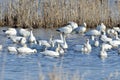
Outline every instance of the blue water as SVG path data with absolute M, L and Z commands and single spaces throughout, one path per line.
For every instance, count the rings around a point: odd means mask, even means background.
M 78 73 L 82 80 L 104 80 L 109 77 L 112 78 L 108 80 L 119 80 L 120 78 L 120 57 L 117 52 L 117 49 L 113 49 L 107 52 L 109 57 L 104 60 L 98 57 L 100 50 L 99 46 L 98 48 L 93 47 L 92 50 L 92 52 L 88 55 L 73 51 L 73 48 L 75 44 L 82 44 L 87 37 L 84 37 L 80 35 L 74 34 L 68 35 L 67 40 L 67 42 L 69 46 L 69 48 L 65 55 L 59 58 L 54 58 L 46 56 L 44 56 L 38 52 L 37 54 L 32 55 L 20 56 L 22 55 L 10 54 L 7 50 L 7 46 L 12 45 L 12 44 L 8 42 L 8 39 L 7 39 L 2 31 L 4 28 L 0 28 L 0 38 L 1 38 L 0 42 L 3 46 L 4 47 L 2 51 L 0 51 L 0 80 L 39 80 L 40 73 L 41 74 L 45 76 L 45 80 L 47 80 L 47 74 L 53 71 L 55 66 L 59 69 L 61 66 L 64 73 L 68 73 L 71 75 Z M 58 33 L 54 30 L 49 30 L 51 29 L 46 30 L 42 29 L 37 29 L 35 30 L 34 31 L 34 35 L 35 35 L 37 39 L 49 39 L 49 38 L 51 34 L 55 36 L 55 38 L 58 38 Z

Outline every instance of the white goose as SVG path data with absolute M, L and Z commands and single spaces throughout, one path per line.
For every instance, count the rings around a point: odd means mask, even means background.
M 78 26 L 78 24 L 72 21 L 68 22 L 68 25 L 69 23 L 72 27 L 72 30 L 76 29 Z
M 76 51 L 79 51 L 85 53 L 90 53 L 92 48 L 90 44 L 89 43 L 89 39 L 87 39 L 86 43 L 85 43 L 82 45 L 75 45 L 73 49 Z
M 11 36 L 7 38 L 9 39 L 14 43 L 19 43 L 23 44 L 26 43 L 26 38 L 18 36 Z
M 59 46 L 58 46 L 55 51 L 51 50 L 47 50 L 47 46 L 45 49 L 45 51 L 41 52 L 40 53 L 47 56 L 54 57 L 59 57 L 60 55 L 59 50 Z
M 91 30 L 90 30 L 84 34 L 87 36 L 99 36 L 101 34 L 100 31 L 99 31 L 95 29 Z
M 16 52 L 17 54 L 17 48 L 15 47 L 10 47 L 10 46 L 7 48 L 9 52 Z
M 108 42 L 112 41 L 112 39 L 108 37 L 107 37 L 105 32 L 102 32 L 100 38 L 103 42 Z
M 33 54 L 37 53 L 37 50 L 35 49 L 28 48 L 26 44 L 22 47 L 18 48 L 17 47 L 17 52 L 20 54 Z
M 33 33 L 31 28 L 30 34 L 28 38 L 28 42 L 30 43 L 34 43 L 37 44 L 37 42 L 35 36 L 34 37 Z
M 105 31 L 106 30 L 106 26 L 102 23 L 99 25 L 98 25 L 96 29 L 99 31 Z
M 92 49 L 92 48 L 89 42 L 89 39 L 87 39 L 86 48 L 87 46 L 88 52 L 89 53 L 90 53 Z
M 30 36 L 30 32 L 26 29 L 21 28 L 20 30 L 19 28 L 19 34 L 24 37 L 26 37 Z
M 71 25 L 67 25 L 63 27 L 57 29 L 56 31 L 66 34 L 70 34 L 72 31 L 73 30 Z
M 85 22 L 84 21 L 83 25 L 80 26 L 75 29 L 75 32 L 78 33 L 82 33 L 83 34 L 86 30 L 86 26 L 87 26 Z
M 102 43 L 101 47 L 103 47 L 105 51 L 106 50 L 106 51 L 109 50 L 113 48 L 112 45 L 106 43 Z M 103 46 L 104 46 L 104 47 Z
M 103 59 L 107 58 L 107 56 L 108 56 L 106 51 L 105 50 L 103 45 L 101 48 L 100 54 L 100 58 Z
M 15 28 L 8 28 L 7 30 L 3 30 L 3 33 L 4 31 L 6 35 L 9 36 L 16 36 L 17 34 L 17 32 Z

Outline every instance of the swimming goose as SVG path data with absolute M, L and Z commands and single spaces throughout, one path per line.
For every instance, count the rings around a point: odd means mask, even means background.
M 47 46 L 43 52 L 40 52 L 41 54 L 52 57 L 59 57 L 60 56 L 59 51 L 59 46 L 54 50 L 56 51 L 51 50 L 47 50 Z
M 101 40 L 104 42 L 108 42 L 112 41 L 112 39 L 108 37 L 107 37 L 105 32 L 101 32 L 100 39 Z
M 17 52 L 20 54 L 33 54 L 37 53 L 37 50 L 35 49 L 28 48 L 26 44 L 22 47 L 18 48 L 17 47 Z
M 106 50 L 105 52 L 104 46 L 101 46 L 101 49 L 100 54 L 99 54 L 101 59 L 103 59 L 107 58 L 107 55 L 108 57 Z
M 78 27 L 74 30 L 76 33 L 82 33 L 83 34 L 86 30 L 86 26 L 87 26 L 85 22 L 84 21 L 83 25 L 82 25 Z
M 105 51 L 109 50 L 113 48 L 112 45 L 111 45 L 107 43 L 102 43 L 101 47 L 105 46 L 104 47 L 104 49 Z
M 93 36 L 91 36 L 90 42 L 91 46 L 98 47 L 99 46 L 99 42 L 98 39 Z
M 96 38 L 94 42 L 94 46 L 97 47 L 99 46 L 99 42 L 97 38 Z
M 92 49 L 90 42 L 89 44 L 89 39 L 87 39 L 86 46 L 88 50 L 88 53 L 90 53 Z
M 98 25 L 96 29 L 99 31 L 105 31 L 106 30 L 106 26 L 102 23 L 99 25 Z
M 114 38 L 115 32 L 117 32 L 113 29 L 107 29 L 107 33 L 109 37 Z
M 17 52 L 17 48 L 15 47 L 10 47 L 10 46 L 7 48 L 9 52 Z
M 95 29 L 91 30 L 90 30 L 85 33 L 86 36 L 99 36 L 101 34 L 100 31 L 99 31 Z
M 16 36 L 17 34 L 17 32 L 15 28 L 8 28 L 7 30 L 3 30 L 3 33 L 4 31 L 6 35 L 9 36 Z
M 72 31 L 73 30 L 71 25 L 67 25 L 63 27 L 57 29 L 56 31 L 66 34 L 70 34 Z
M 26 43 L 26 38 L 19 36 L 11 36 L 7 38 L 9 39 L 14 43 L 22 43 L 20 44 Z
M 20 30 L 19 28 L 19 34 L 24 37 L 26 37 L 30 36 L 30 32 L 26 29 L 21 28 Z
M 28 41 L 29 43 L 33 43 L 37 44 L 37 42 L 35 36 L 33 35 L 32 28 L 30 31 L 30 36 L 29 34 Z

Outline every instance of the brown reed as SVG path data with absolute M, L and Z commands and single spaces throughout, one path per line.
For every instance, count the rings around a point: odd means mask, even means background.
M 84 22 L 86 22 L 89 28 L 91 28 L 95 27 L 102 22 L 106 24 L 108 27 L 117 26 L 120 24 L 120 7 L 119 2 L 117 3 L 116 1 L 116 3 L 118 14 L 117 16 L 112 14 L 113 13 L 110 6 L 109 1 L 110 0 L 9 0 L 9 1 L 2 3 L 0 3 L 0 25 L 3 26 L 23 27 L 25 28 L 29 27 L 40 28 L 55 28 L 60 27 L 64 25 L 69 21 L 74 21 L 78 23 L 80 25 Z M 115 7 L 114 9 L 116 9 Z

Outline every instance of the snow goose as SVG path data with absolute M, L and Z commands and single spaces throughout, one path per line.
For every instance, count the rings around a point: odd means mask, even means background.
M 92 30 L 90 30 L 84 34 L 87 36 L 99 36 L 101 34 L 98 30 L 94 29 Z
M 26 44 L 22 47 L 18 48 L 17 47 L 17 52 L 20 54 L 30 54 L 37 53 L 37 50 L 35 49 L 28 48 Z
M 101 47 L 105 46 L 104 47 L 104 51 L 105 49 L 106 51 L 112 49 L 113 48 L 112 45 L 111 45 L 107 43 L 102 43 Z
M 26 43 L 26 38 L 25 37 L 17 36 L 11 36 L 7 38 L 10 39 L 13 43 L 17 43 L 24 44 Z
M 28 37 L 30 34 L 30 32 L 26 29 L 21 28 L 20 30 L 19 28 L 19 34 L 24 37 Z
M 54 50 L 56 51 L 51 50 L 47 50 L 47 46 L 43 52 L 40 52 L 41 54 L 52 57 L 59 57 L 60 55 L 59 50 L 59 46 Z
M 29 43 L 33 43 L 37 44 L 37 42 L 35 36 L 33 34 L 33 30 L 32 32 L 33 29 L 30 30 L 30 36 L 29 34 L 28 41 Z
M 4 31 L 6 35 L 9 36 L 16 36 L 17 34 L 17 32 L 15 28 L 8 28 L 7 30 L 3 30 L 3 33 Z
M 87 39 L 86 46 L 88 50 L 88 53 L 90 53 L 92 49 L 92 48 L 89 42 L 89 39 Z
M 10 47 L 10 46 L 7 48 L 9 52 L 16 52 L 17 54 L 17 48 L 15 47 Z
M 99 41 L 96 37 L 94 44 L 95 47 L 98 47 L 99 45 Z
M 78 26 L 78 24 L 74 22 L 71 21 L 67 23 L 72 26 L 72 30 L 76 29 Z
M 67 25 L 63 27 L 57 29 L 56 31 L 66 34 L 70 34 L 72 31 L 73 30 L 71 25 Z
M 26 42 L 26 38 L 19 36 L 11 36 L 7 38 L 9 39 L 14 43 L 25 43 Z
M 78 27 L 74 30 L 76 33 L 82 33 L 83 34 L 86 30 L 86 26 L 87 26 L 85 22 L 84 21 L 83 25 L 82 25 Z
M 102 31 L 100 36 L 100 40 L 102 40 L 104 42 L 109 42 L 113 40 L 105 35 L 107 34 L 103 31 Z
M 73 49 L 76 51 L 79 51 L 85 53 L 90 53 L 92 48 L 91 49 L 91 45 L 89 43 L 89 39 L 88 39 L 85 41 L 87 42 L 82 45 L 75 45 Z
M 115 34 L 116 31 L 113 29 L 107 29 L 107 33 L 109 37 L 114 38 Z
M 99 31 L 105 31 L 106 30 L 106 26 L 102 23 L 99 25 L 98 25 L 96 29 Z
M 107 58 L 107 55 L 108 57 L 106 50 L 105 52 L 104 46 L 101 46 L 101 49 L 100 54 L 99 54 L 101 59 L 103 59 Z

